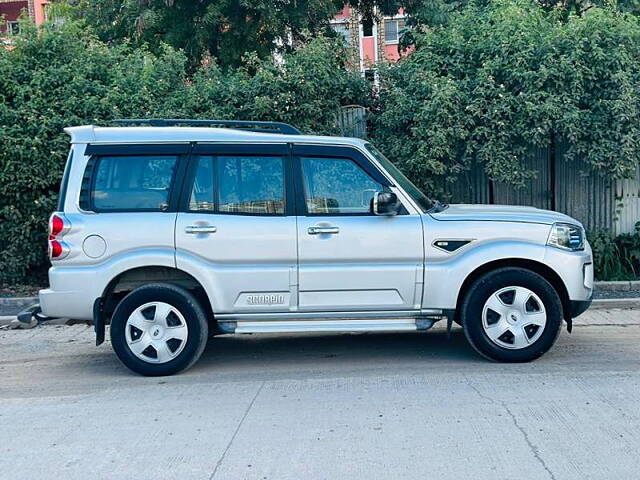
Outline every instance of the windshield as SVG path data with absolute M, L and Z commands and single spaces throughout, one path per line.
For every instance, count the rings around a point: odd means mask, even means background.
M 367 149 L 380 163 L 393 177 L 398 184 L 425 212 L 431 209 L 435 206 L 435 202 L 429 198 L 419 189 L 388 159 L 374 146 L 368 142 L 365 146 Z

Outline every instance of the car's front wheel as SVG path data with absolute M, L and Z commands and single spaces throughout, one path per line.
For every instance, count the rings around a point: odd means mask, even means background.
M 208 336 L 208 326 L 205 313 L 196 298 L 185 289 L 169 284 L 150 284 L 138 288 L 127 295 L 117 306 L 112 317 L 110 331 L 112 345 L 116 354 L 125 366 L 137 373 L 148 376 L 172 375 L 193 365 L 203 352 Z
M 471 345 L 482 355 L 490 359 L 503 362 L 526 362 L 538 358 L 551 348 L 558 336 L 561 328 L 563 316 L 562 305 L 558 294 L 550 283 L 537 273 L 521 268 L 502 268 L 485 274 L 472 285 L 463 302 L 460 315 L 466 337 Z

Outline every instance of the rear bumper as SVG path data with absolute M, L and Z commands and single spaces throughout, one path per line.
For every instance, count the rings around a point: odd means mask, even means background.
M 86 291 L 59 291 L 51 289 L 39 290 L 39 304 L 43 314 L 49 317 L 60 318 L 67 318 L 81 320 L 89 320 L 93 318 L 93 303 L 95 299 L 88 295 Z
M 49 288 L 39 291 L 39 303 L 44 315 L 49 317 L 64 318 L 79 320 L 91 320 L 93 316 L 93 306 L 96 299 L 102 296 L 102 292 L 105 284 L 100 271 L 94 268 L 82 267 L 70 267 L 54 266 L 49 269 L 48 275 L 49 279 Z
M 592 303 L 592 297 L 587 300 L 574 300 L 570 301 L 571 309 L 571 318 L 575 318 L 582 314 L 589 308 Z

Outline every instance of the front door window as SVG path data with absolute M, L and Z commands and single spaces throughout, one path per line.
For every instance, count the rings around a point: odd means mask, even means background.
M 383 190 L 383 186 L 374 180 L 351 159 L 342 158 L 302 157 L 303 180 L 307 212 L 312 215 L 357 214 L 371 214 L 371 202 L 375 193 Z

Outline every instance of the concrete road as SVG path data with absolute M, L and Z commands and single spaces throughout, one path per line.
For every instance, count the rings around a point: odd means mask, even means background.
M 555 348 L 537 363 L 517 365 L 493 364 L 475 356 L 457 329 L 449 342 L 442 329 L 420 334 L 333 334 L 219 337 L 211 340 L 202 359 L 193 369 L 178 376 L 156 379 L 136 377 L 119 364 L 108 344 L 95 348 L 89 326 L 48 326 L 25 331 L 0 331 L 0 478 L 9 479 L 298 479 L 625 479 L 640 478 L 640 325 L 638 312 L 602 313 L 575 327 L 572 335 L 563 332 Z

